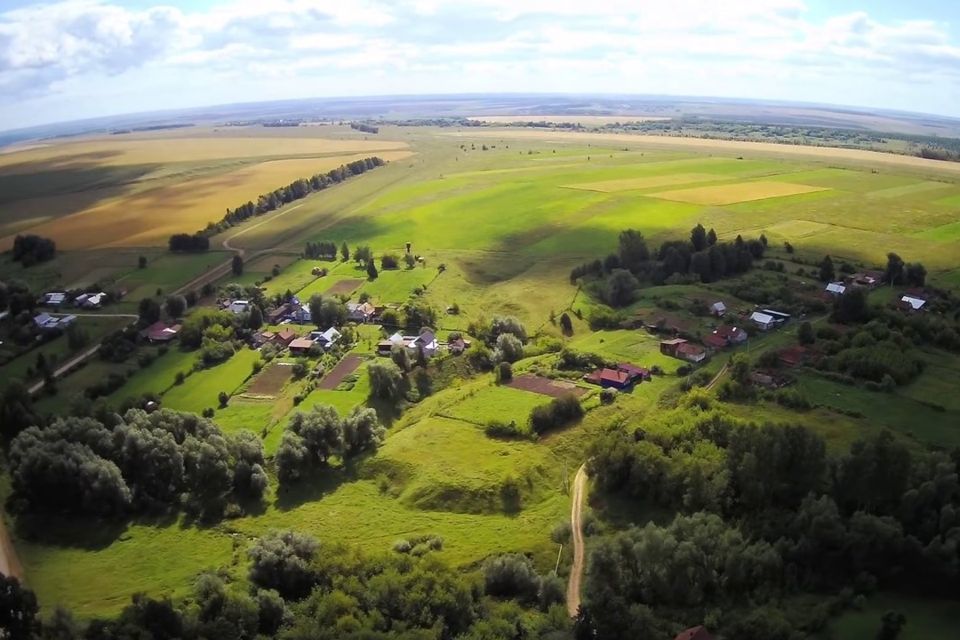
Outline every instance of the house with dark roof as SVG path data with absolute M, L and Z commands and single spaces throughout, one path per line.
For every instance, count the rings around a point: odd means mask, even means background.
M 280 323 L 282 320 L 287 318 L 291 313 L 291 305 L 288 303 L 284 303 L 273 309 L 268 312 L 266 318 L 267 324 L 275 325 Z
M 748 338 L 748 334 L 744 329 L 730 325 L 722 325 L 716 329 L 713 333 L 727 341 L 730 346 L 744 343 Z
M 708 632 L 706 628 L 701 625 L 684 630 L 679 633 L 674 640 L 714 640 L 714 636 Z
M 707 356 L 707 352 L 703 346 L 688 342 L 677 346 L 675 357 L 685 360 L 692 363 L 699 363 L 705 360 Z
M 152 343 L 164 343 L 169 342 L 175 338 L 183 326 L 179 324 L 169 325 L 162 321 L 157 321 L 140 332 L 140 335 Z
M 726 348 L 728 344 L 727 340 L 718 335 L 714 331 L 714 333 L 709 334 L 702 339 L 703 344 L 707 347 L 713 349 L 718 350 Z
M 275 339 L 277 346 L 287 347 L 299 336 L 293 329 L 285 328 L 277 332 Z
M 808 348 L 798 345 L 793 346 L 782 350 L 778 353 L 778 360 L 784 365 L 790 367 L 795 367 L 805 363 L 809 354 Z
M 600 368 L 584 376 L 586 382 L 606 388 L 613 388 L 619 390 L 625 390 L 637 383 L 650 379 L 650 373 L 647 369 L 627 363 L 620 363 L 614 368 L 606 367 Z
M 660 352 L 667 356 L 677 357 L 677 351 L 680 346 L 687 343 L 687 340 L 680 338 L 674 338 L 660 341 Z
M 311 339 L 307 337 L 297 337 L 289 343 L 289 349 L 292 354 L 301 355 L 306 354 L 316 343 Z

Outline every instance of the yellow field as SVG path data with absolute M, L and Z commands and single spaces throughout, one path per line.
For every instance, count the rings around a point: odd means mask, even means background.
M 568 188 L 602 192 L 606 193 L 653 188 L 676 185 L 715 181 L 724 179 L 724 176 L 702 173 L 680 173 L 676 174 L 610 180 L 595 182 L 564 185 Z
M 760 181 L 732 184 L 700 187 L 655 193 L 650 195 L 657 198 L 703 205 L 727 205 L 737 203 L 829 190 L 825 188 L 792 183 L 769 181 Z
M 35 147 L 12 153 L 0 155 L 0 173 L 32 173 L 61 168 L 74 168 L 78 165 L 110 166 L 144 164 L 166 164 L 188 162 L 206 162 L 218 160 L 362 153 L 369 156 L 378 151 L 403 149 L 408 146 L 400 141 L 362 140 L 346 140 L 306 137 L 223 137 L 212 133 L 208 136 L 149 138 L 131 138 L 124 135 Z
M 43 211 L 48 215 L 35 219 L 39 224 L 28 227 L 29 232 L 55 239 L 58 248 L 69 250 L 108 247 L 164 246 L 171 234 L 183 232 L 192 233 L 221 218 L 227 207 L 234 207 L 248 200 L 256 200 L 258 195 L 285 185 L 296 179 L 327 171 L 348 162 L 366 157 L 366 153 L 313 158 L 269 161 L 215 175 L 173 182 L 131 194 L 106 199 L 78 212 L 60 217 L 51 214 L 59 203 L 65 204 L 71 196 L 34 199 L 37 212 Z M 377 151 L 377 155 L 388 161 L 411 156 L 409 151 Z M 12 246 L 13 234 L 0 239 L 0 251 Z M 226 145 L 214 145 L 206 157 L 218 150 L 226 152 Z M 160 157 L 169 152 L 157 147 Z M 196 147 L 194 151 L 202 153 L 202 148 Z

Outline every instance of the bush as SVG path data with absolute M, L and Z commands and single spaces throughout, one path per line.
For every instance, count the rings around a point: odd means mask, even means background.
M 615 400 L 617 395 L 617 391 L 615 389 L 607 388 L 601 390 L 600 395 L 600 399 L 601 403 L 606 404 L 612 404 Z
M 584 411 L 577 397 L 572 394 L 566 394 L 553 400 L 547 404 L 536 407 L 531 411 L 530 418 L 531 427 L 536 434 L 540 435 L 552 429 L 563 426 L 583 416 Z
M 495 597 L 515 598 L 525 602 L 532 602 L 537 599 L 540 589 L 540 580 L 530 560 L 521 554 L 506 554 L 488 559 L 484 564 L 483 568 L 485 593 Z
M 486 435 L 493 438 L 514 439 L 527 437 L 528 433 L 514 421 L 507 423 L 499 421 L 494 421 L 487 424 L 484 429 Z
M 249 577 L 253 583 L 263 588 L 276 590 L 283 598 L 299 598 L 308 594 L 318 578 L 311 569 L 310 564 L 318 546 L 317 541 L 311 537 L 290 531 L 267 535 L 256 542 L 249 552 L 252 563 Z
M 514 362 L 523 358 L 524 349 L 521 340 L 512 334 L 506 333 L 498 336 L 496 340 L 495 359 L 501 361 L 509 363 Z
M 513 377 L 512 366 L 509 362 L 501 362 L 496 369 L 497 376 L 497 381 L 501 383 L 506 383 L 512 380 Z

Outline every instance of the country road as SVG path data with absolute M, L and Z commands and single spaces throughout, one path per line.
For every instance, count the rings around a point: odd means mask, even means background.
M 73 367 L 94 354 L 99 350 L 101 345 L 98 344 L 72 358 L 58 368 L 52 373 L 52 377 L 55 379 L 61 376 Z M 32 396 L 40 391 L 44 386 L 45 383 L 42 379 L 27 389 Z
M 587 476 L 584 463 L 578 470 L 574 479 L 572 496 L 571 521 L 573 552 L 574 556 L 567 589 L 567 606 L 568 614 L 573 618 L 577 613 L 581 603 L 581 590 L 582 576 L 585 565 L 585 554 L 582 524 L 582 512 Z
M 22 581 L 23 579 L 23 572 L 5 524 L 4 519 L 2 514 L 0 514 L 0 574 L 15 577 Z

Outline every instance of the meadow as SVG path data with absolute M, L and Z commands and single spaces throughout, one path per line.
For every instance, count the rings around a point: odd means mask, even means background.
M 955 166 L 867 152 L 610 134 L 590 135 L 517 129 L 458 131 L 383 126 L 376 140 L 363 140 L 343 128 L 322 127 L 299 140 L 293 132 L 224 131 L 79 142 L 56 160 L 58 146 L 3 157 L 0 178 L 40 166 L 62 172 L 62 195 L 100 179 L 103 199 L 35 225 L 66 225 L 78 244 L 53 262 L 28 269 L 0 263 L 0 274 L 22 275 L 46 286 L 66 278 L 109 277 L 128 289 L 127 309 L 142 298 L 173 291 L 229 258 L 227 251 L 177 257 L 161 251 L 150 216 L 183 207 L 180 223 L 199 226 L 283 174 L 357 155 L 398 153 L 387 166 L 212 238 L 211 246 L 245 251 L 246 274 L 219 282 L 262 283 L 267 296 L 290 291 L 302 299 L 335 291 L 385 304 L 421 300 L 437 310 L 440 334 L 501 313 L 520 317 L 530 333 L 540 332 L 571 348 L 666 372 L 603 407 L 592 394 L 584 422 L 537 440 L 488 438 L 482 426 L 493 420 L 525 422 L 532 408 L 548 402 L 548 397 L 491 383 L 490 376 L 455 381 L 392 419 L 386 440 L 377 455 L 279 491 L 274 477 L 263 509 L 207 528 L 188 522 L 134 523 L 101 538 L 79 526 L 60 537 L 17 537 L 28 579 L 45 607 L 60 602 L 87 616 L 115 612 L 133 592 L 182 594 L 199 570 L 218 567 L 242 576 L 247 545 L 253 537 L 288 526 L 325 540 L 348 540 L 368 550 L 385 550 L 399 539 L 430 533 L 444 537 L 443 556 L 460 567 L 475 567 L 493 552 L 531 553 L 540 567 L 551 569 L 558 553 L 549 531 L 569 514 L 568 482 L 582 462 L 587 436 L 612 421 L 655 416 L 662 398 L 677 389 L 679 361 L 660 354 L 657 338 L 641 330 L 590 331 L 585 320 L 596 303 L 569 281 L 570 268 L 614 252 L 620 230 L 638 228 L 653 246 L 663 240 L 685 238 L 699 221 L 725 239 L 766 234 L 774 251 L 791 242 L 797 260 L 819 260 L 825 253 L 867 265 L 882 264 L 889 250 L 925 264 L 933 279 L 959 287 L 960 236 L 953 231 L 960 205 L 960 172 Z M 304 383 L 288 383 L 269 399 L 245 395 L 257 353 L 246 348 L 221 365 L 194 372 L 175 386 L 176 373 L 192 371 L 197 355 L 173 348 L 136 372 L 109 401 L 162 392 L 164 407 L 194 411 L 216 407 L 219 391 L 233 395 L 213 419 L 226 431 L 249 430 L 262 435 L 268 455 L 275 451 L 291 413 L 327 403 L 343 414 L 358 406 L 373 405 L 365 366 L 337 389 L 315 389 L 293 401 Z M 885 425 L 915 443 L 957 445 L 956 404 L 945 381 L 957 371 L 955 362 L 935 353 L 925 374 L 895 394 L 879 394 L 803 374 L 797 388 L 824 406 L 799 415 L 778 405 L 730 406 L 742 418 L 807 424 L 829 439 L 832 452 Z M 307 241 L 370 245 L 375 255 L 402 254 L 407 242 L 425 261 L 412 269 L 384 270 L 372 281 L 352 264 L 299 259 Z M 649 289 L 628 311 L 641 317 L 666 313 L 657 303 L 717 297 L 711 288 L 675 285 Z M 111 200 L 142 203 L 126 237 L 100 235 L 90 211 L 115 205 Z M 369 356 L 380 330 L 363 326 L 356 353 Z M 549 366 L 555 356 L 544 355 L 517 364 L 516 373 Z M 574 316 L 573 336 L 562 336 L 554 320 L 566 310 Z M 506 481 L 519 485 L 520 504 L 504 504 Z M 791 340 L 785 333 L 757 339 L 757 349 Z M 63 381 L 70 393 L 79 393 L 90 378 Z M 5 219 L 0 234 L 28 228 Z M 86 177 L 72 172 L 90 164 L 99 172 Z M 149 257 L 145 270 L 135 268 L 140 254 Z M 750 304 L 723 295 L 737 310 Z M 97 580 L 57 579 L 96 573 Z M 178 166 L 180 152 L 190 158 L 191 167 Z M 330 269 L 323 278 L 311 274 L 316 266 Z M 55 398 L 44 401 L 54 409 L 67 404 Z M 702 331 L 714 321 L 690 320 Z M 150 200 L 155 188 L 172 196 Z M 21 202 L 45 196 L 23 192 Z M 456 303 L 459 314 L 443 312 Z

